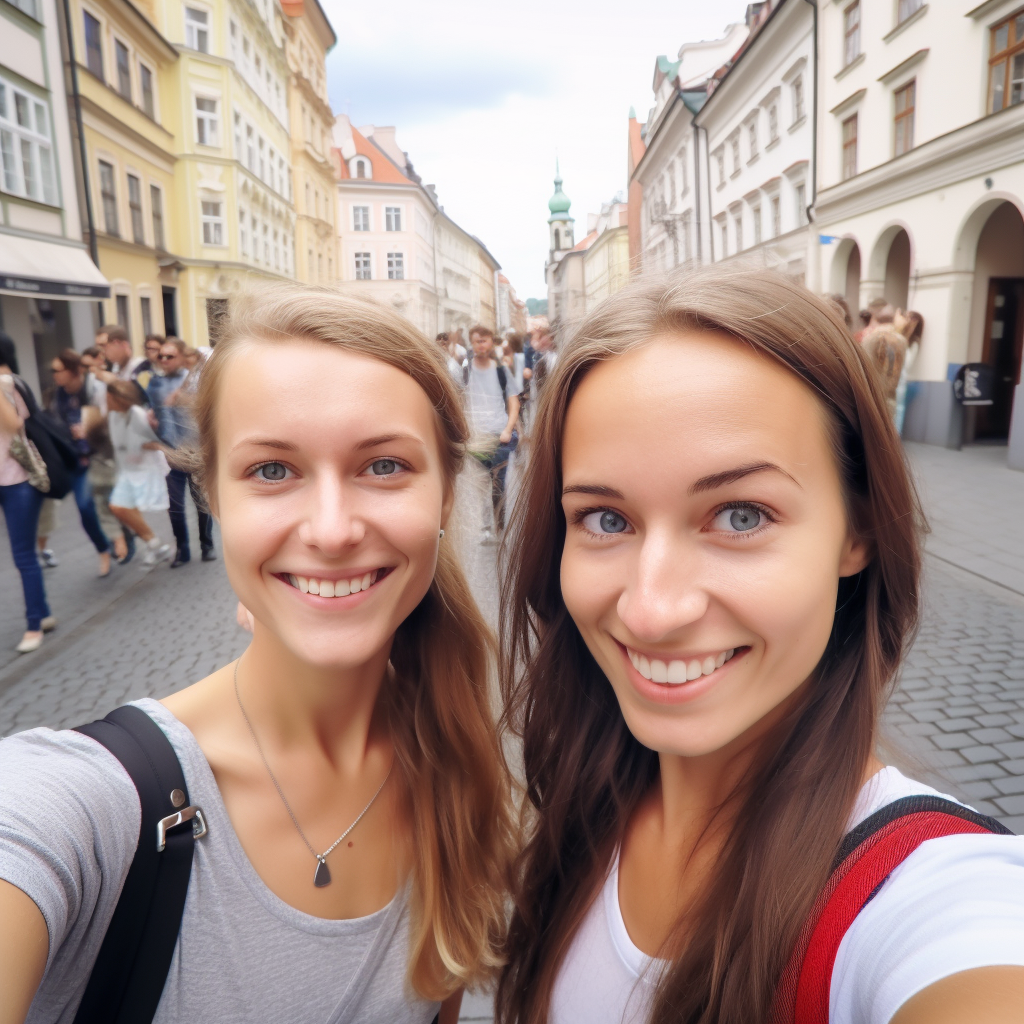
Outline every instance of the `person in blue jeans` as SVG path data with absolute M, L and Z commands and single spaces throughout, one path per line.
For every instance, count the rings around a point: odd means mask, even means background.
M 21 653 L 28 653 L 40 648 L 44 631 L 52 630 L 56 624 L 47 603 L 41 568 L 35 554 L 36 529 L 43 495 L 29 483 L 27 471 L 10 455 L 11 440 L 20 433 L 29 409 L 13 384 L 18 367 L 14 343 L 7 334 L 0 333 L 0 506 L 3 512 L 14 563 L 21 576 L 26 610 L 27 629 L 16 649 Z
M 73 478 L 73 492 L 83 528 L 99 554 L 99 577 L 107 577 L 111 569 L 111 545 L 100 524 L 87 474 L 90 450 L 82 421 L 82 406 L 102 404 L 105 395 L 100 384 L 88 374 L 79 354 L 71 349 L 64 349 L 50 363 L 55 386 L 49 404 L 51 409 L 68 427 L 79 449 L 80 455 L 79 467 Z
M 161 374 L 152 376 L 146 392 L 152 407 L 151 424 L 163 442 L 172 450 L 195 440 L 196 434 L 191 411 L 191 405 L 198 380 L 199 368 L 188 370 L 185 365 L 186 344 L 179 339 L 171 337 L 163 341 L 157 358 Z M 169 515 L 177 549 L 170 568 L 177 568 L 191 560 L 186 511 L 186 487 L 191 494 L 196 507 L 202 560 L 206 562 L 216 559 L 213 543 L 213 521 L 189 473 L 173 467 L 167 477 Z

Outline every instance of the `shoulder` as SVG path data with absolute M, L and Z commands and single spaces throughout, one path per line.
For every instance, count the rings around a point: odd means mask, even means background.
M 35 902 L 46 920 L 52 953 L 73 926 L 79 913 L 108 878 L 119 888 L 133 858 L 139 835 L 141 812 L 135 787 L 121 764 L 98 742 L 70 730 L 35 729 L 8 737 L 0 742 L 0 877 L 26 892 Z
M 896 868 L 855 919 L 841 943 L 831 978 L 831 1021 L 835 1024 L 886 1024 L 904 1002 L 923 989 L 947 976 L 975 968 L 996 965 L 1024 965 L 1024 837 L 988 834 L 964 834 L 927 840 Z M 883 804 L 907 795 L 936 795 L 936 791 L 888 769 L 874 787 L 879 797 L 890 794 Z

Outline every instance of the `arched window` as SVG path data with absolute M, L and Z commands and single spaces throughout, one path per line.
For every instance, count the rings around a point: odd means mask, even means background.
M 555 247 L 556 251 L 561 249 L 561 242 L 560 231 L 557 227 L 554 230 Z
M 349 168 L 351 177 L 362 179 L 368 179 L 372 178 L 372 170 L 371 165 L 368 159 L 362 156 L 358 156 L 351 159 Z

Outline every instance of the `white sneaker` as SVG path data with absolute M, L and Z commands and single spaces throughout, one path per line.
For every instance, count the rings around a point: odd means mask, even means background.
M 21 641 L 15 648 L 16 652 L 24 654 L 33 652 L 39 649 L 43 641 L 43 633 L 40 631 L 34 634 L 30 634 L 26 632 Z
M 155 539 L 148 545 L 148 549 L 142 560 L 144 565 L 152 565 L 160 561 L 166 560 L 170 554 L 170 546 L 166 544 L 160 544 L 159 540 Z

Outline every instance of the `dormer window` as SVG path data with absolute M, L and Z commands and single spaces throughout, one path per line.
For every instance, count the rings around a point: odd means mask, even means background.
M 367 158 L 360 156 L 352 158 L 349 164 L 349 170 L 351 178 L 366 179 L 372 179 L 372 168 L 370 162 Z

